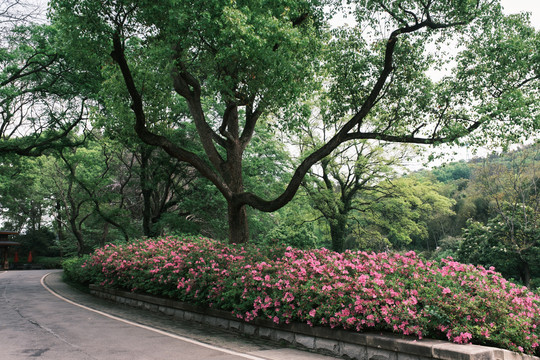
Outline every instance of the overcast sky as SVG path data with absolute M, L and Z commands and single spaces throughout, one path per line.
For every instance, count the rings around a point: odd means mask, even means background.
M 534 27 L 538 30 L 540 30 L 540 0 L 501 0 L 501 3 L 504 9 L 506 14 L 522 12 L 531 12 L 531 21 Z

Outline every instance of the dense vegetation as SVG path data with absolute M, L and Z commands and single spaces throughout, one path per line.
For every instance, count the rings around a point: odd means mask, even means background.
M 342 198 L 323 211 L 335 250 L 345 250 L 347 220 L 352 210 L 372 211 L 351 199 L 360 190 L 370 190 L 370 204 L 392 190 L 373 187 L 387 172 L 384 165 L 375 170 L 376 177 L 337 178 L 332 158 L 345 153 L 351 162 L 339 165 L 362 171 L 363 158 L 351 159 L 347 148 L 402 143 L 432 145 L 444 143 L 505 145 L 533 137 L 538 133 L 539 95 L 539 33 L 532 27 L 526 14 L 506 15 L 495 1 L 394 1 L 274 0 L 251 1 L 207 0 L 194 7 L 192 1 L 145 1 L 119 0 L 97 3 L 92 0 L 50 0 L 46 20 L 35 21 L 23 0 L 7 0 L 0 8 L 2 33 L 0 57 L 0 147 L 1 163 L 9 166 L 20 161 L 12 156 L 52 156 L 58 163 L 43 164 L 49 171 L 60 175 L 49 180 L 64 193 L 52 206 L 69 208 L 58 221 L 65 222 L 76 239 L 79 253 L 86 251 L 85 229 L 96 217 L 108 224 L 101 232 L 106 239 L 110 230 L 127 240 L 136 231 L 125 216 L 137 212 L 145 235 L 154 235 L 160 226 L 182 219 L 167 217 L 168 210 L 177 210 L 186 190 L 205 188 L 211 206 L 226 207 L 227 225 L 221 226 L 230 242 L 244 243 L 260 236 L 253 212 L 275 212 L 290 203 L 311 176 L 322 174 L 316 168 L 322 165 L 324 188 L 343 179 Z M 409 236 L 398 232 L 399 227 L 420 235 L 425 230 L 398 216 L 399 226 L 380 222 L 396 241 L 407 242 Z M 140 201 L 129 203 L 128 182 L 138 180 Z M 352 21 L 346 26 L 333 26 L 332 17 L 337 14 L 347 14 Z M 297 144 L 293 161 L 288 161 L 284 145 Z M 388 211 L 417 205 L 396 203 L 381 211 Z M 442 50 L 455 42 L 461 44 L 454 54 Z M 192 219 L 193 203 L 187 211 L 177 211 Z M 198 187 L 188 186 L 196 174 Z M 123 167 L 124 177 L 112 174 Z
M 539 243 L 537 178 L 540 154 L 538 144 L 505 155 L 448 164 L 437 168 L 398 176 L 388 167 L 383 177 L 381 158 L 357 160 L 354 174 L 360 179 L 368 179 L 351 198 L 347 216 L 343 216 L 345 207 L 339 181 L 333 181 L 332 189 L 327 189 L 321 174 L 314 174 L 307 178 L 304 189 L 291 204 L 271 215 L 254 211 L 249 218 L 255 244 L 283 243 L 304 249 L 324 247 L 341 251 L 347 249 L 367 251 L 412 250 L 434 259 L 450 256 L 461 262 L 493 266 L 507 278 L 535 289 L 540 287 Z M 109 144 L 110 155 L 97 141 L 90 141 L 88 146 L 59 158 L 51 156 L 34 159 L 18 158 L 18 167 L 0 166 L 0 201 L 7 227 L 11 229 L 27 228 L 21 254 L 33 250 L 35 255 L 55 256 L 87 253 L 98 246 L 144 235 L 144 203 L 141 193 L 140 165 L 134 155 L 124 151 L 123 158 L 117 158 Z M 150 234 L 174 233 L 202 234 L 219 239 L 226 239 L 226 205 L 213 195 L 212 188 L 201 179 L 178 164 L 166 162 L 166 157 L 152 176 Z M 332 228 L 338 226 L 338 216 L 342 216 L 342 248 L 336 248 Z M 267 150 L 266 156 L 287 158 L 284 152 Z M 336 160 L 326 165 L 326 171 L 338 174 Z M 254 156 L 253 167 L 261 168 L 258 163 L 266 164 L 264 158 Z M 264 182 L 269 181 L 260 175 L 253 178 Z M 277 169 L 266 176 L 280 175 Z
M 540 355 L 539 341 L 540 331 L 540 295 L 535 295 L 526 288 L 510 283 L 492 269 L 461 264 L 449 258 L 438 261 L 424 261 L 413 252 L 401 254 L 354 252 L 338 253 L 324 249 L 318 250 L 301 250 L 283 246 L 262 248 L 254 246 L 229 245 L 207 239 L 168 237 L 138 241 L 120 245 L 108 245 L 81 259 L 73 260 L 66 264 L 66 275 L 73 280 L 83 283 L 97 283 L 105 286 L 165 296 L 196 304 L 230 311 L 240 319 L 250 321 L 256 318 L 269 319 L 276 323 L 302 322 L 312 325 L 336 327 L 358 331 L 374 329 L 419 337 L 441 338 L 457 343 L 487 344 L 526 353 Z
M 50 0 L 46 18 L 35 18 L 30 3 L 18 0 L 0 2 L 0 217 L 3 229 L 22 231 L 20 252 L 52 258 L 82 256 L 99 248 L 83 269 L 80 257 L 67 262 L 66 272 L 74 278 L 165 295 L 235 311 L 244 320 L 260 315 L 279 321 L 301 321 L 360 330 L 367 327 L 466 342 L 470 340 L 538 354 L 538 299 L 522 287 L 511 285 L 489 267 L 532 289 L 540 287 L 539 177 L 540 33 L 532 27 L 527 14 L 505 15 L 496 1 L 394 1 L 272 0 L 138 1 Z M 512 143 L 532 144 L 513 152 L 412 173 L 399 165 L 415 157 L 412 146 L 445 144 L 507 148 Z M 131 243 L 135 239 L 182 233 L 199 234 L 221 240 L 181 241 L 173 239 Z M 333 15 L 349 14 L 351 25 L 332 26 Z M 441 298 L 469 313 L 451 312 Z M 459 42 L 455 55 L 442 50 Z M 327 282 L 309 281 L 317 273 Z M 381 301 L 361 297 L 373 292 Z M 267 292 L 264 297 L 254 294 L 259 287 Z M 344 307 L 335 297 L 349 297 Z

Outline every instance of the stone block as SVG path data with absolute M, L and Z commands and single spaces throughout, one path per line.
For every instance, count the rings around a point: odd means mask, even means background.
M 158 312 L 158 305 L 153 304 L 145 302 L 143 302 L 143 308 L 146 310 L 153 312 Z
M 184 320 L 191 321 L 199 323 L 202 323 L 203 321 L 203 316 L 202 314 L 186 311 L 184 314 Z
M 443 360 L 494 360 L 493 348 L 474 345 L 463 345 L 451 343 L 446 343 L 438 345 L 434 345 L 432 349 L 433 358 Z
M 185 311 L 178 309 L 174 309 L 173 314 L 172 314 L 174 318 L 181 320 L 184 320 L 185 312 Z
M 170 307 L 165 307 L 164 305 L 163 309 L 163 313 L 169 316 L 174 316 L 175 310 L 174 308 Z
M 434 358 L 428 357 L 430 358 L 416 355 L 407 354 L 398 352 L 397 355 L 397 360 L 431 360 Z
M 229 329 L 230 325 L 229 326 L 230 321 L 227 319 L 216 317 L 215 324 L 216 327 L 223 329 Z
M 419 340 L 415 339 L 397 339 L 396 342 L 397 347 L 395 351 L 402 354 L 408 354 L 412 356 L 411 359 L 415 359 L 432 358 L 432 350 L 433 346 L 439 345 L 445 342 L 439 340 L 423 339 Z
M 275 330 L 276 338 L 277 341 L 282 341 L 287 343 L 290 344 L 294 343 L 295 334 L 289 331 Z
M 317 350 L 321 350 L 325 352 L 335 354 L 339 354 L 340 349 L 339 342 L 336 340 L 327 339 L 321 338 L 315 338 L 315 349 Z
M 270 328 L 264 327 L 259 327 L 259 331 L 258 336 L 264 339 L 269 339 L 274 340 L 276 337 L 275 330 Z
M 367 360 L 397 360 L 397 353 L 392 351 L 380 349 L 376 349 L 371 347 L 367 347 Z
M 234 321 L 232 320 L 230 321 L 229 322 L 229 329 L 234 331 L 238 331 L 241 332 L 242 330 L 242 325 L 244 324 L 238 321 Z
M 217 319 L 216 317 L 207 315 L 203 315 L 202 320 L 203 323 L 213 327 L 216 327 L 216 323 Z
M 257 329 L 258 328 L 254 326 L 249 324 L 244 324 L 243 329 L 244 334 L 251 336 L 256 334 Z
M 359 360 L 367 360 L 367 347 L 363 345 L 352 344 L 347 342 L 340 342 L 339 346 L 340 350 L 340 355 L 346 357 L 350 359 Z
M 306 335 L 299 334 L 295 334 L 295 343 L 299 345 L 303 346 L 309 349 L 314 349 L 315 347 L 315 337 Z

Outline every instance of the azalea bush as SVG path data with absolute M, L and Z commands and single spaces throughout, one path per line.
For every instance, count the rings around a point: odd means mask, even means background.
M 68 264 L 67 274 L 73 274 L 77 281 L 168 297 L 200 305 L 226 310 L 246 322 L 260 317 L 279 323 L 302 322 L 313 325 L 347 329 L 353 331 L 386 331 L 407 335 L 444 339 L 457 343 L 472 343 L 489 345 L 540 356 L 539 340 L 540 332 L 540 297 L 527 289 L 509 282 L 491 268 L 461 264 L 449 258 L 438 261 L 424 261 L 413 252 L 402 254 L 351 252 L 338 253 L 324 249 L 302 250 L 283 246 L 263 248 L 248 245 L 242 246 L 225 244 L 205 238 L 166 238 L 148 239 L 120 245 L 107 245 L 86 258 Z

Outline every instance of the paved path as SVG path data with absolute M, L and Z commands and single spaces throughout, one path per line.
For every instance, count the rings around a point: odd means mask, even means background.
M 288 348 L 283 348 L 270 342 L 252 339 L 191 323 L 174 320 L 169 317 L 105 301 L 69 287 L 61 281 L 61 272 L 39 271 L 12 271 L 0 273 L 0 360 L 13 360 L 38 358 L 55 360 L 118 359 L 136 359 L 227 360 L 260 359 L 283 360 L 329 360 L 334 358 Z

